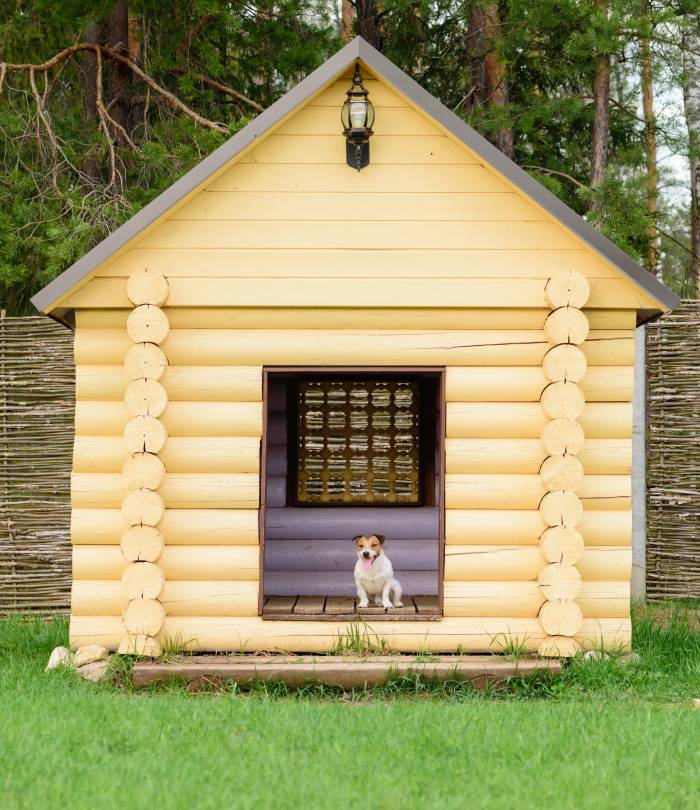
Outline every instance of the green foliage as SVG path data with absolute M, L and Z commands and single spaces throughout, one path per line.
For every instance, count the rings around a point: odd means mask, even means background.
M 92 109 L 83 105 L 93 81 L 84 53 L 51 72 L 45 106 L 57 141 L 58 155 L 53 156 L 46 130 L 38 119 L 26 75 L 7 73 L 0 104 L 0 303 L 11 313 L 31 312 L 28 298 L 222 143 L 226 136 L 197 126 L 192 120 L 169 107 L 154 93 L 133 77 L 129 83 L 129 130 L 137 149 L 121 144 L 115 147 L 117 182 L 109 186 L 109 146 Z M 244 126 L 256 110 L 202 84 L 200 76 L 216 79 L 265 108 L 337 49 L 337 38 L 326 9 L 314 0 L 285 0 L 235 8 L 220 0 L 191 0 L 175 4 L 172 14 L 163 14 L 163 4 L 152 0 L 129 3 L 129 14 L 136 22 L 140 48 L 139 63 L 153 79 L 196 112 L 214 122 L 225 122 L 230 135 Z M 97 2 L 74 0 L 62 4 L 35 0 L 0 7 L 0 60 L 40 63 L 75 42 L 83 41 L 88 24 L 100 23 L 104 30 L 117 0 Z M 104 65 L 105 104 L 110 102 L 109 64 Z M 39 92 L 44 93 L 43 74 L 36 73 Z

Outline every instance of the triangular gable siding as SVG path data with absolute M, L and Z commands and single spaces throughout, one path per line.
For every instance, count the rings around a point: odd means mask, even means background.
M 193 198 L 96 274 L 94 278 L 64 302 L 65 308 L 129 307 L 124 285 L 129 274 L 143 265 L 162 272 L 171 279 L 170 306 L 216 306 L 491 307 L 542 308 L 542 281 L 565 269 L 577 270 L 592 279 L 591 307 L 631 309 L 655 306 L 649 298 L 556 221 L 507 184 L 466 148 L 405 102 L 381 81 L 371 79 L 366 82 L 377 113 L 370 166 L 358 174 L 345 165 L 345 144 L 340 132 L 339 111 L 349 80 L 343 77 L 297 112 Z

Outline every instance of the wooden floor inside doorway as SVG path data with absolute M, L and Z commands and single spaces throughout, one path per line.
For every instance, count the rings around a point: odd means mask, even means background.
M 378 606 L 358 607 L 358 601 L 355 597 L 335 596 L 272 596 L 265 599 L 262 614 L 264 620 L 304 620 L 349 621 L 367 618 L 373 621 L 399 620 L 430 621 L 439 620 L 441 615 L 437 596 L 403 596 L 403 607 L 387 609 Z

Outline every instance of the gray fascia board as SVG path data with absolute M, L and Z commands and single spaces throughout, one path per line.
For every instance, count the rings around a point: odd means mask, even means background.
M 363 39 L 357 37 L 181 178 L 33 297 L 32 302 L 40 311 L 44 311 L 97 267 L 235 157 L 244 149 L 358 59 L 394 86 L 414 104 L 435 120 L 538 204 L 576 234 L 599 254 L 611 262 L 634 283 L 669 309 L 673 309 L 681 300 L 617 246 L 601 234 L 527 173 Z
M 589 225 L 586 221 L 510 159 L 368 43 L 362 39 L 359 49 L 359 58 L 393 85 L 415 104 L 444 127 L 542 207 L 575 233 L 601 255 L 610 261 L 635 283 L 671 310 L 681 301 L 677 296 L 606 237 Z
M 30 301 L 42 313 L 96 268 L 234 158 L 242 151 L 358 59 L 360 39 L 356 38 L 349 43 L 297 85 L 214 151 L 137 213 L 36 294 Z

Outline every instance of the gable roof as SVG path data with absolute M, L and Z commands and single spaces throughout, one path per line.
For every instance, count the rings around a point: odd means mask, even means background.
M 200 186 L 284 118 L 329 84 L 358 60 L 394 87 L 416 106 L 436 121 L 521 191 L 564 225 L 658 302 L 663 309 L 673 309 L 679 302 L 679 298 L 611 241 L 593 228 L 570 208 L 363 39 L 357 37 L 192 169 L 30 299 L 37 309 L 46 312 L 104 262 Z

